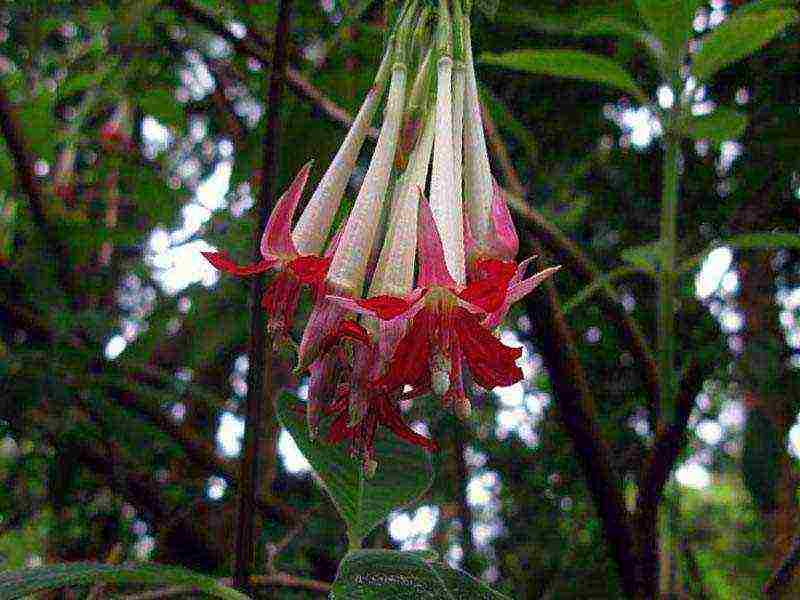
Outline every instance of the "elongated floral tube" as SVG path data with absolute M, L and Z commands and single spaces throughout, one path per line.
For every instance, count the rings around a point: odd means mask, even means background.
M 466 65 L 462 62 L 456 61 L 453 70 L 452 88 L 453 104 L 453 149 L 454 161 L 453 165 L 454 197 L 461 201 L 463 210 L 463 142 L 464 109 L 466 82 Z
M 391 43 L 383 58 L 372 87 L 369 91 L 346 137 L 300 217 L 291 235 L 299 254 L 321 255 L 333 221 L 340 204 L 376 110 L 383 96 L 391 71 L 392 44 Z
M 465 20 L 464 28 L 466 59 L 466 77 L 464 127 L 464 191 L 467 215 L 472 235 L 479 251 L 485 251 L 493 232 L 491 213 L 493 189 L 493 185 L 484 131 L 482 122 L 478 92 L 474 66 L 469 22 Z
M 383 123 L 377 144 L 365 178 L 347 222 L 329 270 L 327 280 L 334 293 L 358 297 L 362 292 L 367 263 L 374 243 L 387 190 L 396 148 L 404 103 L 407 71 L 404 64 L 396 63 L 392 70 L 392 79 Z
M 452 81 L 453 63 L 451 58 L 445 56 L 439 59 L 437 66 L 436 124 L 431 181 L 430 206 L 443 246 L 446 265 L 453 279 L 460 285 L 465 285 L 465 263 L 462 202 L 461 196 L 455 197 L 454 169 Z
M 434 121 L 431 115 L 427 120 L 423 132 L 410 158 L 408 167 L 398 184 L 399 192 L 393 203 L 390 225 L 368 295 L 372 297 L 384 294 L 403 297 L 411 291 L 413 284 L 417 239 L 418 210 L 420 198 L 420 190 L 424 187 L 427 180 L 434 137 Z

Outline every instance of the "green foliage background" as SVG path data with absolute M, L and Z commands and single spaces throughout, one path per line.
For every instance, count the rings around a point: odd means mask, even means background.
M 164 237 L 203 213 L 208 219 L 171 247 L 201 240 L 241 258 L 249 255 L 254 226 L 246 207 L 258 188 L 267 68 L 186 14 L 186 2 L 33 0 L 0 6 L 0 83 L 12 102 L 29 149 L 43 169 L 38 173 L 50 221 L 69 252 L 62 255 L 36 224 L 7 146 L 0 145 L 0 522 L 0 570 L 59 561 L 121 562 L 148 558 L 218 577 L 230 576 L 238 462 L 222 453 L 216 436 L 223 414 L 242 412 L 240 357 L 247 352 L 247 286 L 237 279 L 199 274 L 177 292 L 168 286 L 155 249 Z M 699 491 L 672 481 L 660 522 L 665 573 L 661 589 L 675 597 L 754 598 L 781 557 L 770 528 L 782 513 L 797 527 L 796 458 L 786 450 L 798 410 L 798 305 L 797 217 L 800 206 L 800 37 L 794 24 L 754 55 L 723 67 L 694 101 L 722 107 L 687 124 L 679 218 L 679 359 L 698 356 L 710 372 L 692 417 L 688 444 L 679 461 L 704 465 L 711 483 Z M 624 115 L 658 99 L 663 76 L 642 50 L 642 32 L 656 17 L 641 20 L 630 0 L 583 0 L 576 2 L 503 0 L 492 18 L 476 11 L 472 33 L 485 106 L 509 152 L 505 165 L 494 156 L 494 172 L 505 186 L 509 166 L 518 173 L 528 202 L 570 239 L 611 279 L 627 311 L 654 338 L 657 264 L 662 152 L 658 135 L 639 147 Z M 513 598 L 620 598 L 615 571 L 569 438 L 560 426 L 547 372 L 538 367 L 525 384 L 522 406 L 508 406 L 496 395 L 483 395 L 467 428 L 435 410 L 415 407 L 411 419 L 425 419 L 442 447 L 433 485 L 408 512 L 426 504 L 439 512 L 434 528 L 417 541 Z M 283 135 L 279 161 L 279 188 L 311 157 L 315 184 L 347 131 L 316 94 L 353 114 L 370 84 L 384 42 L 384 3 L 336 0 L 331 11 L 311 0 L 294 2 L 290 56 L 295 75 L 282 106 Z M 624 339 L 576 273 L 562 269 L 556 284 L 594 393 L 594 415 L 630 497 L 653 433 L 643 415 L 648 402 L 642 378 Z M 348 547 L 344 525 L 314 476 L 292 474 L 275 448 L 281 434 L 275 421 L 265 467 L 258 563 L 268 572 L 332 583 Z M 236 32 L 249 31 L 269 39 L 276 20 L 275 2 L 191 2 Z M 737 238 L 727 284 L 698 301 L 694 281 L 709 248 Z M 722 14 L 793 6 L 792 2 L 697 2 L 696 35 Z M 527 346 L 536 366 L 535 297 L 512 313 L 507 326 Z M 223 164 L 231 166 L 224 205 L 207 212 L 197 188 Z M 577 49 L 619 63 L 638 83 L 609 69 L 588 76 Z M 371 528 L 362 529 L 369 549 L 400 549 L 386 524 Z M 131 148 L 111 148 L 103 142 L 102 127 L 119 115 Z M 296 390 L 289 352 L 280 356 L 280 384 Z M 319 591 L 266 587 L 280 598 L 320 597 Z M 58 194 L 59 166 L 73 153 L 66 193 Z M 519 71 L 496 67 L 497 57 L 513 50 Z M 199 244 L 170 260 L 190 270 Z M 127 335 L 124 352 L 109 359 L 108 340 Z M 170 132 L 163 146 L 152 135 L 153 118 Z M 521 217 L 523 255 L 535 241 Z M 220 498 L 209 498 L 209 483 L 228 482 Z M 787 234 L 782 242 L 751 237 L 764 232 Z M 558 51 L 531 61 L 525 50 Z

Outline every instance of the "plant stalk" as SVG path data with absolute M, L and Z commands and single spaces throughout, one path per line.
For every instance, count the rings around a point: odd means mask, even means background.
M 661 400 L 657 422 L 662 424 L 671 422 L 672 407 L 675 396 L 675 359 L 676 355 L 675 320 L 677 234 L 677 216 L 679 196 L 680 137 L 668 129 L 665 138 L 665 150 L 663 166 L 663 184 L 661 208 L 660 237 L 661 263 L 659 277 L 658 319 L 657 326 L 658 348 L 657 358 L 658 370 L 661 382 Z
M 272 376 L 272 343 L 266 327 L 261 301 L 264 291 L 264 273 L 254 276 L 251 291 L 251 317 L 248 384 L 244 446 L 241 468 L 238 517 L 233 578 L 234 588 L 247 592 L 254 565 L 256 541 L 255 528 L 260 461 L 259 452 L 265 426 L 264 417 L 266 403 L 273 401 L 274 387 Z M 268 103 L 263 151 L 262 182 L 258 200 L 258 213 L 259 225 L 255 232 L 253 253 L 255 260 L 260 260 L 260 238 L 275 204 L 278 155 L 280 136 L 280 108 L 288 59 L 288 41 L 292 0 L 281 0 L 275 32 L 275 42 L 272 63 L 273 67 L 267 90 Z

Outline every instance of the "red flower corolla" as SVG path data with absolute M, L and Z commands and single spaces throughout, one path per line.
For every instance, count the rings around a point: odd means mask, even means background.
M 384 426 L 400 439 L 430 451 L 439 450 L 436 442 L 416 432 L 405 423 L 398 407 L 398 402 L 401 394 L 372 389 L 365 380 L 373 375 L 374 365 L 378 364 L 377 351 L 365 329 L 350 318 L 340 323 L 335 333 L 326 337 L 320 347 L 320 357 L 310 366 L 309 396 L 307 414 L 309 429 L 312 438 L 317 435 L 321 411 L 333 418 L 325 441 L 335 444 L 349 439 L 351 456 L 361 459 L 366 476 L 374 475 L 376 467 L 374 441 L 378 426 Z M 353 387 L 366 392 L 358 395 L 360 402 L 353 404 Z M 344 341 L 352 342 L 351 352 L 344 351 Z M 323 406 L 323 399 L 334 397 L 333 402 Z M 352 369 L 345 368 L 352 363 Z
M 254 264 L 239 266 L 223 252 L 204 252 L 203 254 L 216 269 L 239 276 L 247 276 L 272 270 L 278 272 L 262 297 L 262 305 L 268 315 L 268 327 L 271 333 L 283 336 L 291 329 L 302 285 L 308 285 L 312 290 L 316 301 L 324 295 L 324 279 L 331 261 L 331 256 L 301 255 L 296 249 L 291 233 L 291 224 L 309 174 L 311 162 L 301 169 L 288 189 L 278 201 L 269 219 L 262 237 L 260 247 L 262 259 Z
M 400 340 L 385 372 L 374 384 L 372 388 L 385 392 L 402 391 L 405 385 L 413 387 L 411 394 L 416 396 L 432 391 L 463 416 L 469 412 L 469 402 L 465 397 L 462 377 L 464 361 L 476 382 L 487 389 L 515 384 L 524 377 L 516 362 L 523 350 L 503 345 L 481 322 L 482 315 L 489 315 L 503 308 L 510 284 L 517 272 L 516 264 L 499 260 L 483 260 L 480 265 L 483 276 L 464 287 L 456 285 L 447 268 L 441 241 L 429 206 L 423 200 L 419 213 L 419 261 L 418 288 L 405 299 L 386 296 L 356 300 L 339 297 L 328 298 L 356 312 L 377 317 L 385 321 L 406 320 L 408 325 L 405 335 Z
M 519 239 L 508 208 L 505 193 L 492 177 L 493 191 L 490 210 L 491 224 L 488 236 L 480 246 L 472 236 L 468 218 L 464 219 L 465 242 L 468 260 L 467 275 L 472 285 L 479 286 L 480 282 L 491 287 L 493 281 L 497 281 L 497 273 L 501 272 L 505 275 L 512 271 L 513 275 L 509 281 L 501 305 L 496 309 L 490 310 L 482 322 L 484 326 L 493 329 L 501 324 L 511 306 L 531 292 L 542 282 L 559 270 L 560 266 L 549 268 L 539 272 L 528 278 L 524 278 L 527 268 L 535 256 L 530 257 L 517 265 L 514 260 L 519 248 Z

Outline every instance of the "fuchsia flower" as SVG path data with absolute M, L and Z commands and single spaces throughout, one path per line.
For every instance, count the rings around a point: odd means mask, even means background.
M 389 393 L 368 387 L 363 379 L 372 373 L 371 365 L 377 364 L 377 351 L 366 330 L 350 318 L 340 323 L 336 332 L 327 336 L 320 346 L 320 357 L 310 366 L 309 400 L 306 411 L 311 439 L 317 437 L 321 411 L 333 418 L 325 441 L 334 444 L 349 440 L 351 456 L 360 458 L 365 474 L 369 477 L 373 476 L 377 467 L 375 458 L 374 441 L 378 426 L 384 426 L 402 440 L 430 451 L 439 450 L 436 442 L 416 432 L 405 423 L 398 407 L 399 393 Z M 354 385 L 365 391 L 358 414 L 354 414 L 351 395 Z M 342 375 L 353 361 L 354 376 L 344 383 L 339 383 Z M 354 351 L 357 356 L 355 361 L 349 360 Z M 327 404 L 323 405 L 323 399 L 334 398 Z M 345 350 L 345 341 L 350 344 Z
M 481 315 L 492 316 L 504 309 L 511 288 L 519 284 L 518 267 L 512 262 L 490 259 L 479 261 L 477 268 L 480 276 L 466 286 L 458 286 L 446 267 L 442 245 L 431 211 L 426 202 L 422 202 L 419 213 L 419 271 L 417 289 L 405 298 L 386 296 L 355 300 L 342 297 L 331 297 L 333 301 L 358 313 L 372 316 L 389 322 L 400 320 L 408 322 L 407 332 L 401 339 L 385 372 L 374 384 L 374 389 L 389 393 L 401 391 L 406 384 L 412 387 L 411 395 L 416 396 L 432 392 L 441 397 L 446 405 L 453 405 L 459 415 L 464 416 L 469 413 L 470 405 L 465 395 L 462 377 L 464 361 L 476 382 L 487 389 L 515 384 L 524 377 L 516 362 L 522 351 L 502 344 L 481 321 Z M 539 281 L 552 273 L 552 269 L 540 274 Z
M 307 163 L 300 171 L 288 189 L 281 197 L 273 210 L 262 237 L 260 248 L 262 259 L 254 264 L 239 266 L 223 252 L 203 252 L 205 257 L 216 269 L 239 276 L 247 276 L 272 270 L 278 273 L 262 296 L 262 305 L 268 314 L 268 327 L 271 333 L 283 336 L 287 335 L 292 326 L 302 285 L 310 286 L 317 300 L 324 294 L 324 279 L 331 261 L 331 256 L 300 255 L 291 236 L 291 224 L 309 174 L 311 163 Z

